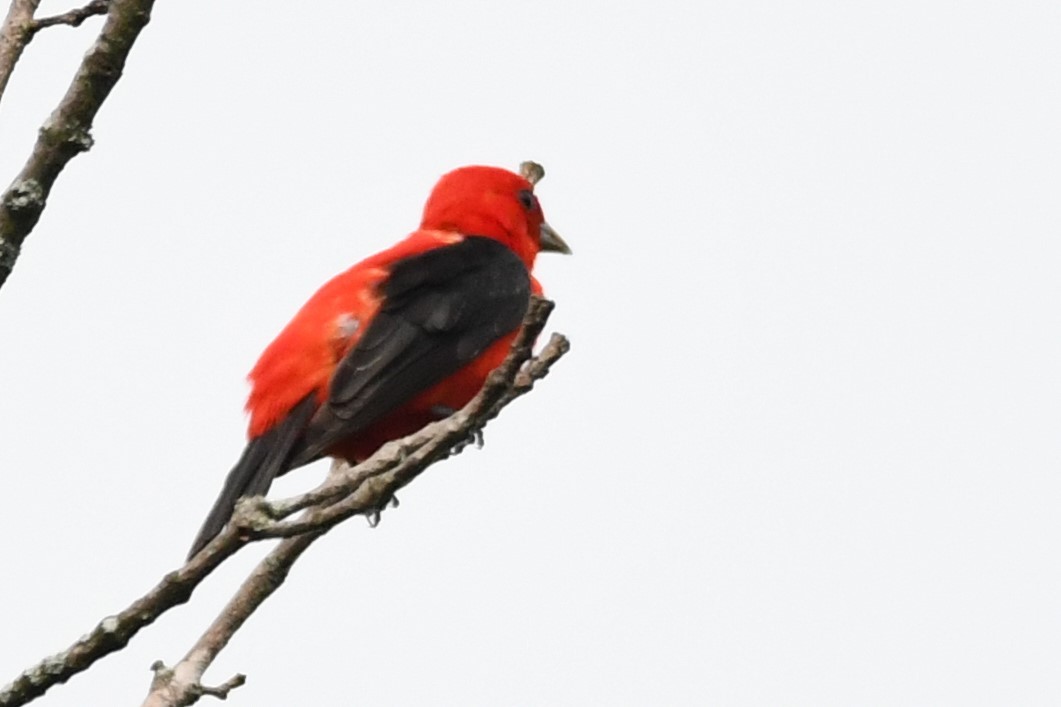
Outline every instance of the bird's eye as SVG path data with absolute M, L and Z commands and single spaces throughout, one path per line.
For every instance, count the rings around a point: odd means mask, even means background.
M 530 190 L 521 190 L 517 195 L 520 202 L 527 211 L 532 211 L 536 204 L 536 198 Z

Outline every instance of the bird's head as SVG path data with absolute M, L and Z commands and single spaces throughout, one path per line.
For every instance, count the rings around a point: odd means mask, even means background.
M 490 237 L 505 244 L 522 259 L 530 270 L 533 266 L 537 253 L 543 251 L 570 253 L 570 249 L 560 236 L 545 222 L 542 209 L 534 192 L 534 184 L 523 176 L 500 168 L 484 166 L 470 166 L 457 169 L 443 176 L 435 186 L 425 206 L 421 228 L 454 231 L 464 234 Z

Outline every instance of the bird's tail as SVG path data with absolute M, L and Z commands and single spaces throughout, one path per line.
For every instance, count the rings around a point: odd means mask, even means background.
M 224 527 L 231 517 L 238 499 L 266 494 L 274 478 L 289 470 L 292 454 L 315 408 L 314 396 L 309 396 L 298 404 L 279 424 L 260 436 L 249 441 L 240 458 L 228 474 L 223 487 L 194 541 L 188 555 L 189 560 L 206 546 Z

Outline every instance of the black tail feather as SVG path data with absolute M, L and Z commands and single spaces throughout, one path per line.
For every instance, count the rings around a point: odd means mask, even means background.
M 313 396 L 309 396 L 298 404 L 283 421 L 261 436 L 250 440 L 240 458 L 228 474 L 223 487 L 194 541 L 188 555 L 188 559 L 192 558 L 222 530 L 231 517 L 238 499 L 251 496 L 263 495 L 268 491 L 273 479 L 291 469 L 292 453 L 316 407 Z

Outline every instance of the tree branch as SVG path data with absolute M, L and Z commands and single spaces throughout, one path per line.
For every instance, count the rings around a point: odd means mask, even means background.
M 537 357 L 532 356 L 532 344 L 542 331 L 554 304 L 535 296 L 509 354 L 502 365 L 491 374 L 477 396 L 459 412 L 401 440 L 389 443 L 364 463 L 332 474 L 316 491 L 272 504 L 260 498 L 241 501 L 231 522 L 205 548 L 181 568 L 164 576 L 159 584 L 120 613 L 102 620 L 91 632 L 64 651 L 41 661 L 0 690 L 0 707 L 21 706 L 90 666 L 97 660 L 124 647 L 135 634 L 170 609 L 187 601 L 196 587 L 216 567 L 250 541 L 268 537 L 286 537 L 252 574 L 215 622 L 173 670 L 156 663 L 155 678 L 146 705 L 191 705 L 205 694 L 222 695 L 242 683 L 235 677 L 217 689 L 201 686 L 201 676 L 245 620 L 284 581 L 288 569 L 306 547 L 340 521 L 358 513 L 375 515 L 393 499 L 394 493 L 436 461 L 456 453 L 511 401 L 529 391 L 570 348 L 565 337 L 555 334 Z M 281 520 L 303 508 L 309 511 L 295 522 Z
M 56 178 L 71 158 L 92 147 L 91 127 L 96 114 L 121 75 L 128 55 L 140 32 L 149 21 L 153 0 L 112 0 L 108 5 L 106 21 L 97 39 L 86 54 L 65 96 L 41 128 L 37 141 L 23 169 L 0 199 L 0 288 L 5 283 L 15 264 L 23 242 L 38 222 Z M 4 60 L 12 67 L 34 31 L 32 16 L 40 0 L 15 0 L 3 28 L 4 45 L 0 49 L 0 82 L 5 83 Z
M 73 9 L 61 14 L 45 18 L 34 19 L 30 27 L 31 35 L 44 28 L 61 24 L 77 27 L 90 17 L 107 13 L 110 0 L 93 0 L 83 7 Z
M 142 707 L 183 707 L 194 704 L 204 694 L 217 695 L 217 688 L 208 688 L 201 684 L 202 675 L 250 615 L 274 592 L 282 585 L 295 561 L 325 530 L 285 539 L 257 566 L 211 625 L 181 661 L 171 670 L 158 661 L 154 664 L 155 676 L 150 691 Z M 225 684 L 234 687 L 244 682 L 246 676 L 238 675 Z
M 53 685 L 65 682 L 74 675 L 85 670 L 101 658 L 124 647 L 134 635 L 169 609 L 187 602 L 196 586 L 225 559 L 239 549 L 240 543 L 234 543 L 229 547 L 222 548 L 210 555 L 201 554 L 177 570 L 166 574 L 157 585 L 118 614 L 104 618 L 89 632 L 67 649 L 42 660 L 0 690 L 0 707 L 14 707 L 25 704 L 41 695 Z
M 33 33 L 33 16 L 41 0 L 13 0 L 9 8 L 8 13 L 0 29 L 0 98 L 2 98 L 10 77 Z
M 353 468 L 338 462 L 325 482 L 315 491 L 273 505 L 261 498 L 242 501 L 231 524 L 247 538 L 286 537 L 254 570 L 225 608 L 175 668 L 160 670 L 142 707 L 182 707 L 195 703 L 203 692 L 200 678 L 246 619 L 283 583 L 291 566 L 310 544 L 343 520 L 357 514 L 376 516 L 393 500 L 395 492 L 440 459 L 460 452 L 505 405 L 529 391 L 570 348 L 565 337 L 554 334 L 539 356 L 532 357 L 531 348 L 554 305 L 546 300 L 534 297 L 521 331 L 504 363 L 490 375 L 479 394 L 461 410 L 442 421 L 427 426 L 419 432 L 386 446 L 365 462 Z M 298 521 L 282 522 L 275 520 L 303 508 L 310 508 Z M 207 553 L 228 541 L 214 540 L 202 552 Z

